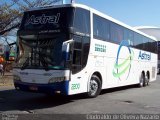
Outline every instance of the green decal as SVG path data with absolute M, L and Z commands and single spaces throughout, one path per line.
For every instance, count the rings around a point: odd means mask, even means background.
M 95 51 L 100 52 L 106 52 L 106 46 L 105 45 L 95 44 Z
M 76 83 L 78 84 L 72 84 L 71 86 L 71 90 L 76 90 L 80 88 L 80 83 Z
M 126 72 L 126 78 L 124 79 L 128 79 L 128 77 L 130 73 L 131 65 L 133 60 L 134 54 L 133 50 L 130 48 L 130 44 L 127 40 L 123 40 L 120 44 L 119 48 L 118 49 L 116 61 L 114 65 L 113 71 L 112 72 L 114 77 L 119 78 L 121 81 L 121 76 L 125 74 Z M 123 47 L 127 47 L 128 49 L 128 53 L 129 51 L 128 57 L 125 58 L 123 62 L 120 63 L 120 58 L 119 60 L 120 52 Z M 127 73 L 128 70 L 128 75 Z

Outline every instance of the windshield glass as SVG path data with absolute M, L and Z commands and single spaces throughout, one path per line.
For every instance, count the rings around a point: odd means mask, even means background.
M 75 8 L 69 7 L 65 7 L 63 8 L 49 8 L 38 10 L 29 11 L 25 12 L 22 21 L 21 25 L 17 33 L 18 42 L 17 53 L 17 58 L 16 63 L 14 67 L 17 67 L 23 69 L 40 69 L 40 68 L 48 70 L 49 69 L 66 69 L 65 64 L 65 59 L 62 50 L 62 46 L 63 42 L 68 40 L 70 39 L 69 34 L 69 30 L 73 23 L 74 9 Z
M 63 69 L 65 68 L 65 64 L 62 51 L 62 46 L 63 42 L 67 39 L 66 36 L 67 35 L 61 34 L 52 36 L 47 34 L 48 35 L 21 35 L 19 38 L 18 56 L 17 59 L 16 63 L 17 63 L 15 67 L 20 67 L 21 69 L 32 68 L 36 69 L 35 68 L 39 69 L 40 68 L 48 70 L 49 69 Z

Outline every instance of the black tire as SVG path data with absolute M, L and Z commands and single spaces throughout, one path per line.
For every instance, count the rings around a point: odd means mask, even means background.
M 145 86 L 148 86 L 149 84 L 149 76 L 147 75 L 145 79 Z
M 140 87 L 140 88 L 145 86 L 145 78 L 144 74 L 141 74 L 141 75 L 138 86 Z
M 93 98 L 98 96 L 100 94 L 101 90 L 102 83 L 99 77 L 95 75 L 92 75 L 91 79 L 90 80 L 89 87 L 89 91 L 87 93 L 87 97 Z
M 160 74 L 160 68 L 159 67 L 157 71 L 159 71 L 156 73 Z

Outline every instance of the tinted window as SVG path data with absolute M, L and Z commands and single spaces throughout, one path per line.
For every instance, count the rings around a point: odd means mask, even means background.
M 153 41 L 153 47 L 152 45 L 153 48 L 152 49 L 154 53 L 157 53 L 158 51 L 158 45 L 156 44 L 159 44 L 155 41 Z
M 124 40 L 128 40 L 131 46 L 133 46 L 134 40 L 134 32 L 127 29 L 124 29 Z
M 75 40 L 74 45 L 74 49 L 82 49 L 82 37 L 78 36 L 74 36 L 74 42 Z
M 55 8 L 53 9 L 38 10 L 26 12 L 25 11 L 24 15 L 20 29 L 23 30 L 54 30 L 56 31 L 55 32 L 59 32 L 60 30 L 64 30 L 64 28 L 68 27 L 72 24 L 73 8 Z M 53 32 L 54 32 L 54 31 L 51 31 Z
M 113 43 L 120 44 L 122 40 L 128 40 L 131 46 L 135 48 L 143 50 L 148 51 L 155 53 L 157 52 L 157 42 L 156 42 L 153 40 L 146 37 L 145 36 L 131 30 L 120 25 L 110 21 L 97 15 L 93 14 L 93 37 L 97 39 L 113 42 Z
M 86 37 L 83 38 L 83 44 L 82 42 L 83 46 L 83 55 L 82 59 L 83 57 L 82 62 L 82 67 L 85 67 L 87 63 L 89 51 L 90 45 L 90 38 Z
M 109 21 L 105 19 L 94 14 L 93 17 L 93 32 L 94 38 L 99 39 L 105 40 L 109 40 L 110 35 L 109 32 L 110 34 L 109 27 Z
M 114 23 L 111 23 L 110 29 L 111 33 L 111 41 L 115 43 L 119 43 L 118 44 L 123 40 L 123 27 L 120 26 Z
M 147 51 L 154 52 L 152 53 L 157 53 L 157 42 L 144 36 L 137 33 L 134 33 L 134 47 L 140 49 Z
M 139 49 L 143 49 L 143 39 L 141 35 L 137 33 L 134 33 L 134 46 Z
M 89 51 L 90 45 L 90 38 L 88 37 L 75 35 L 73 36 L 74 42 L 73 56 L 72 69 L 72 73 L 74 74 L 80 71 L 81 70 L 86 66 L 88 58 Z
M 76 8 L 74 22 L 74 32 L 78 32 L 86 34 L 90 34 L 90 12 L 86 10 L 80 8 Z
M 82 65 L 81 67 L 82 63 L 82 37 L 80 36 L 75 35 L 73 36 L 74 44 L 73 54 L 72 69 L 72 73 L 74 74 L 78 72 L 82 69 Z
M 73 64 L 80 65 L 81 65 L 81 51 L 75 50 L 74 50 L 73 54 L 74 52 L 73 57 Z
M 147 37 L 143 37 L 143 45 L 144 43 L 143 48 L 144 50 L 149 51 L 149 39 Z

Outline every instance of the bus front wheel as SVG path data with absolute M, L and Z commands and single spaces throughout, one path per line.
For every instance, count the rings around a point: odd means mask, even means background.
M 92 98 L 96 97 L 100 94 L 101 90 L 102 83 L 100 79 L 97 75 L 92 75 L 92 76 L 89 83 L 89 90 L 87 94 L 88 97 Z

